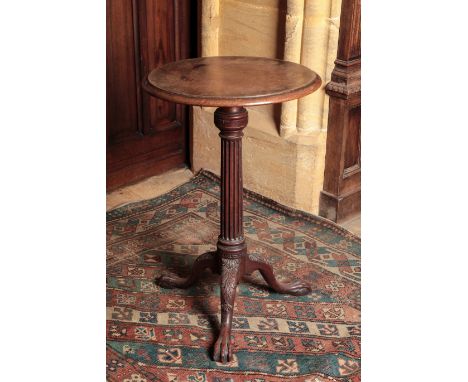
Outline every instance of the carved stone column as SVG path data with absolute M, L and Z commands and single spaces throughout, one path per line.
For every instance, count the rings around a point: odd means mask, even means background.
M 329 21 L 331 6 L 331 0 L 305 0 L 303 32 L 301 58 L 301 64 L 302 64 L 316 71 L 324 78 L 326 73 L 328 44 Z M 302 98 L 298 102 L 298 123 L 297 127 L 299 132 L 311 132 L 320 130 L 322 126 L 323 100 L 325 95 L 323 91 L 319 91 Z
M 220 12 L 220 5 L 219 0 L 201 0 L 202 7 L 201 14 L 201 54 L 203 57 L 212 56 L 217 56 L 219 53 L 219 42 Z
M 284 60 L 300 63 L 301 59 L 301 46 L 303 30 L 304 6 L 304 0 L 287 0 L 287 9 L 285 30 L 286 32 L 284 46 Z M 280 134 L 283 138 L 296 132 L 297 126 L 297 109 L 298 101 L 294 100 L 282 104 L 280 131 Z

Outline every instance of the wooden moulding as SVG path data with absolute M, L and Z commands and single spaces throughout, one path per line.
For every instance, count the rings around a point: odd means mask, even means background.
M 334 221 L 339 222 L 360 212 L 361 184 L 360 137 L 361 115 L 361 69 L 360 46 L 360 0 L 343 0 L 342 5 L 338 51 L 334 69 L 331 76 L 331 81 L 326 87 L 326 92 L 330 97 L 324 179 L 324 183 L 320 198 L 319 215 Z

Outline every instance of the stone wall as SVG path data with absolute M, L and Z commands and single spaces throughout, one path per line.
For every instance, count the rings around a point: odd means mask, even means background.
M 286 205 L 313 213 L 318 213 L 319 194 L 322 188 L 325 156 L 326 128 L 328 113 L 328 98 L 323 89 L 329 80 L 336 54 L 341 0 L 202 0 L 202 56 L 233 55 L 260 56 L 283 59 L 304 64 L 318 73 L 323 81 L 322 88 L 313 94 L 298 101 L 293 101 L 278 105 L 259 106 L 249 108 L 249 125 L 244 131 L 243 152 L 244 186 Z M 204 168 L 220 174 L 220 144 L 217 130 L 213 122 L 214 108 L 193 107 L 193 153 L 192 164 L 195 171 Z

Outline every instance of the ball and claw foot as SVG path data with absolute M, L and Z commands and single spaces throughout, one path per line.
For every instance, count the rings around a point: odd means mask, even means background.
M 231 338 L 230 328 L 224 325 L 223 325 L 217 340 L 214 346 L 214 352 L 213 357 L 215 362 L 225 363 L 233 361 L 233 346 Z
M 295 280 L 295 281 L 288 283 L 277 283 L 282 285 L 280 289 L 276 289 L 274 288 L 277 292 L 282 293 L 288 294 L 296 296 L 301 296 L 306 295 L 312 292 L 312 289 L 310 285 L 300 280 Z

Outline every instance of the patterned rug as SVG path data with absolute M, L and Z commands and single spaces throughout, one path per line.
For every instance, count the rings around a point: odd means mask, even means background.
M 301 278 L 311 283 L 313 291 L 310 295 L 299 297 L 278 294 L 268 290 L 258 271 L 239 285 L 234 309 L 233 330 L 235 345 L 235 360 L 228 364 L 219 364 L 211 360 L 211 352 L 219 329 L 220 309 L 219 277 L 208 272 L 193 286 L 186 290 L 160 288 L 154 284 L 153 279 L 165 269 L 185 275 L 197 255 L 215 249 L 219 228 L 219 180 L 210 173 L 203 171 L 187 183 L 157 198 L 124 206 L 107 212 L 107 380 L 130 382 L 160 381 L 183 382 L 236 382 L 298 381 L 311 382 L 338 381 L 360 381 L 360 238 L 323 219 L 287 208 L 247 191 L 244 200 L 244 225 L 248 250 L 272 264 L 279 279 Z

